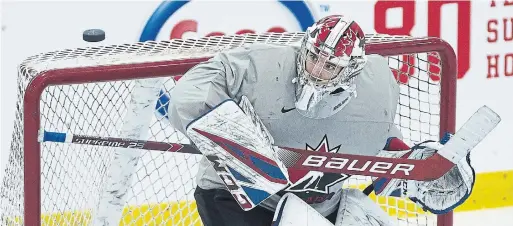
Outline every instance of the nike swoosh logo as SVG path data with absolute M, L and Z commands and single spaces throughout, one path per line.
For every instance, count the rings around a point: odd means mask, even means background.
M 282 113 L 286 113 L 295 109 L 296 108 L 285 109 L 283 106 L 281 110 Z

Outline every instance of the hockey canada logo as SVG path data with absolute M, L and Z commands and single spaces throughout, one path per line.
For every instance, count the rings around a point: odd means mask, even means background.
M 289 176 L 292 183 L 292 185 L 286 189 L 286 191 L 295 193 L 299 197 L 309 204 L 323 202 L 330 199 L 334 194 L 334 190 L 331 190 L 332 187 L 341 187 L 342 182 L 350 176 L 343 174 L 326 173 L 314 171 L 302 172 L 290 172 L 293 169 L 289 169 Z M 308 144 L 306 144 L 306 149 L 310 151 L 325 152 L 329 152 L 334 153 L 339 151 L 340 145 L 330 148 L 326 134 L 322 140 L 315 148 Z

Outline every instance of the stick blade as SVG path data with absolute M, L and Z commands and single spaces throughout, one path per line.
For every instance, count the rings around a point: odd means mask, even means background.
M 480 107 L 451 138 L 438 153 L 450 161 L 456 164 L 463 158 L 492 131 L 498 125 L 502 118 L 488 106 L 485 105 Z

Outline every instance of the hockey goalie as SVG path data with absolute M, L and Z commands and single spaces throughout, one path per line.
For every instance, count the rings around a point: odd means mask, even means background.
M 172 124 L 187 136 L 204 155 L 197 176 L 197 188 L 194 194 L 199 214 L 205 226 L 307 225 L 326 226 L 373 225 L 389 226 L 394 224 L 387 214 L 359 189 L 342 189 L 342 183 L 352 175 L 335 174 L 287 169 L 280 160 L 289 157 L 277 147 L 301 148 L 311 151 L 416 159 L 424 159 L 436 153 L 444 145 L 439 141 L 426 141 L 411 147 L 402 142 L 400 133 L 393 123 L 399 96 L 399 88 L 386 59 L 378 55 L 365 55 L 365 35 L 357 23 L 343 16 L 333 15 L 319 20 L 308 29 L 300 44 L 296 46 L 285 46 L 265 44 L 256 44 L 221 52 L 211 59 L 192 68 L 179 80 L 171 93 L 170 118 Z M 467 156 L 441 178 L 429 182 L 379 178 L 372 178 L 375 195 L 407 197 L 425 210 L 438 214 L 450 211 L 463 202 L 471 193 L 476 175 Z

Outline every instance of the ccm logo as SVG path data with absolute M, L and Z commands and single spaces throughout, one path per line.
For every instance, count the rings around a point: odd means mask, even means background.
M 213 163 L 213 166 L 216 172 L 222 180 L 230 192 L 237 200 L 240 205 L 244 209 L 251 209 L 253 206 L 249 200 L 249 199 L 244 191 L 241 187 L 237 185 L 236 180 L 233 175 L 229 172 L 227 168 L 221 165 L 221 161 L 217 156 L 213 156 L 207 155 L 207 159 Z
M 341 169 L 345 168 L 352 171 L 366 171 L 374 173 L 385 174 L 396 174 L 400 172 L 405 175 L 410 175 L 410 173 L 414 168 L 416 166 L 409 164 L 397 164 L 385 162 L 366 161 L 363 165 L 357 166 L 358 160 L 349 160 L 349 159 L 333 157 L 329 158 L 325 156 L 321 156 L 309 155 L 302 164 L 303 166 L 320 167 L 335 169 Z

